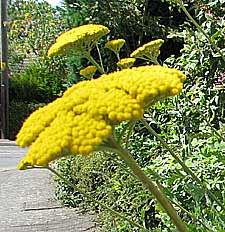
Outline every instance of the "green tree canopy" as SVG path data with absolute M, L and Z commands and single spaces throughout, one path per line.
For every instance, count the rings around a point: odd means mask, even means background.
M 9 41 L 9 51 L 11 63 L 19 61 L 30 55 L 32 56 L 39 57 L 45 56 L 46 52 L 51 44 L 53 43 L 57 35 L 65 30 L 66 25 L 58 9 L 53 8 L 50 4 L 43 0 L 39 1 L 31 0 L 10 0 L 8 6 L 8 21 L 9 31 L 8 35 Z

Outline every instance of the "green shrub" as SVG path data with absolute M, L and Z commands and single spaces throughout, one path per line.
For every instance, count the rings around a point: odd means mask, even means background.
M 36 101 L 37 102 L 49 102 L 56 98 L 65 88 L 66 79 L 66 75 L 62 76 L 63 72 L 52 72 L 48 66 L 43 63 L 39 62 L 29 64 L 25 69 L 25 70 L 20 73 L 14 74 L 10 79 L 10 100 L 16 99 L 17 101 L 32 102 Z
M 43 103 L 29 103 L 13 100 L 15 101 L 11 101 L 9 105 L 9 139 L 14 140 L 23 122 L 30 114 L 32 112 L 43 105 Z
M 131 215 L 134 220 L 144 223 L 145 211 L 148 211 L 148 203 L 151 199 L 147 190 L 145 190 L 141 184 L 137 181 L 135 177 L 131 175 L 124 164 L 117 160 L 115 158 L 103 153 L 96 153 L 89 157 L 83 156 L 79 156 L 66 160 L 57 162 L 59 168 L 64 177 L 68 178 L 80 188 L 86 192 L 90 193 L 96 199 L 106 204 L 112 208 L 121 212 Z M 80 195 L 59 180 L 58 178 L 58 183 L 56 191 L 58 198 L 65 204 L 87 208 L 96 210 L 99 214 L 100 223 L 102 223 L 102 231 L 109 231 L 108 229 L 113 227 L 126 228 L 130 231 L 132 231 L 128 229 L 132 229 L 127 222 L 123 222 L 120 218 L 116 218 L 104 209 L 99 209 L 98 206 L 93 203 L 88 201 Z M 126 230 L 117 230 L 121 232 Z
M 195 18 L 208 37 L 212 40 L 209 42 L 206 36 L 201 32 L 192 27 L 192 22 L 187 21 L 181 30 L 177 30 L 176 33 L 172 32 L 168 37 L 184 41 L 184 47 L 181 51 L 181 56 L 177 58 L 171 57 L 164 62 L 171 67 L 175 67 L 184 72 L 187 76 L 184 92 L 185 93 L 183 101 L 181 103 L 189 113 L 189 116 L 193 116 L 194 120 L 190 118 L 190 122 L 197 120 L 198 114 L 194 108 L 198 108 L 205 116 L 210 121 L 217 127 L 220 120 L 223 124 L 225 122 L 224 118 L 225 114 L 224 105 L 225 94 L 224 87 L 225 84 L 224 79 L 224 72 L 225 62 L 224 57 L 221 56 L 212 44 L 213 42 L 224 55 L 225 40 L 224 35 L 225 31 L 224 24 L 224 1 L 205 0 L 197 1 L 192 0 L 196 14 Z M 193 115 L 193 109 L 195 112 Z

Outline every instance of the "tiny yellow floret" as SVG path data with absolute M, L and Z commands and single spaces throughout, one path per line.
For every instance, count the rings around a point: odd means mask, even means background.
M 107 141 L 115 125 L 123 121 L 141 119 L 144 113 L 144 109 L 150 105 L 163 98 L 176 95 L 182 91 L 183 83 L 185 79 L 185 75 L 180 71 L 157 65 L 135 67 L 103 75 L 97 79 L 93 79 L 77 83 L 68 89 L 61 97 L 32 113 L 24 123 L 17 136 L 16 143 L 20 146 L 25 147 L 30 146 L 28 153 L 20 162 L 18 168 L 25 169 L 29 166 L 46 166 L 51 161 L 70 154 L 82 154 L 87 155 L 94 151 L 97 146 Z

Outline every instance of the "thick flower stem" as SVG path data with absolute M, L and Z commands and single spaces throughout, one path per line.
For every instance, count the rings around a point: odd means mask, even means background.
M 176 202 L 170 199 L 171 203 L 172 203 L 178 207 L 184 212 L 191 217 L 197 222 L 198 222 L 203 226 L 204 226 L 205 229 L 207 229 L 207 231 L 212 231 L 209 227 L 209 226 L 204 223 L 206 222 L 204 222 L 199 219 L 192 213 L 191 213 L 179 204 Z M 159 182 L 156 182 L 157 185 L 159 189 L 163 192 L 165 189 Z
M 149 132 L 153 135 L 160 141 L 164 148 L 166 148 L 170 153 L 176 160 L 181 166 L 186 173 L 187 174 L 191 176 L 193 180 L 201 186 L 205 193 L 207 193 L 224 211 L 225 209 L 225 207 L 216 197 L 210 190 L 208 190 L 198 177 L 189 169 L 186 165 L 173 151 L 164 141 L 152 128 L 143 118 L 141 121 Z
M 54 169 L 48 166 L 44 167 L 35 167 L 38 168 L 45 168 L 52 172 L 54 174 L 62 180 L 69 186 L 73 188 L 73 189 L 81 194 L 89 200 L 95 203 L 103 208 L 107 210 L 116 216 L 123 219 L 124 220 L 128 221 L 129 223 L 135 227 L 139 228 L 146 232 L 149 232 L 149 230 L 145 228 L 141 225 L 131 220 L 124 215 L 114 210 L 102 203 L 97 200 L 90 195 L 86 193 L 86 192 L 79 188 L 75 185 L 62 176 L 61 174 Z
M 143 184 L 155 197 L 166 212 L 170 217 L 174 224 L 180 232 L 187 232 L 186 226 L 178 215 L 176 211 L 171 204 L 168 199 L 155 185 L 146 175 L 136 162 L 132 156 L 128 151 L 124 149 L 112 138 L 111 137 L 110 144 L 113 147 L 117 153 L 125 162 L 135 175 Z

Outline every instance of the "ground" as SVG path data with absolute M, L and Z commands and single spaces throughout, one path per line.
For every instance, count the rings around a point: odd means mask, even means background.
M 84 212 L 78 209 L 74 209 L 62 207 L 54 198 L 54 187 L 51 174 L 46 170 L 38 170 L 40 169 L 21 171 L 17 170 L 16 167 L 21 157 L 23 157 L 27 150 L 17 147 L 14 142 L 6 140 L 0 140 L 0 232 L 34 232 L 46 231 L 63 232 L 61 231 L 70 232 L 92 232 L 97 231 L 97 227 L 94 221 L 94 215 L 90 213 Z

